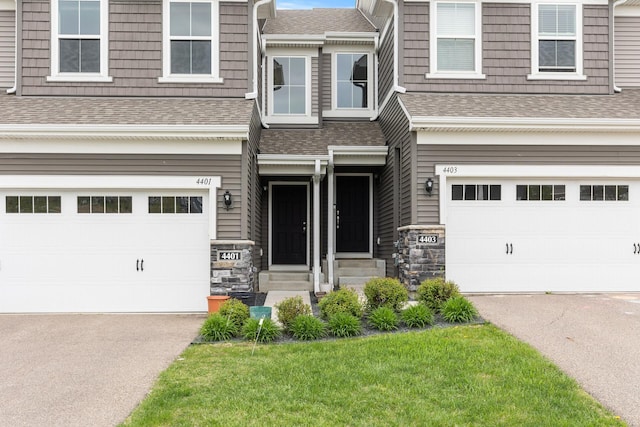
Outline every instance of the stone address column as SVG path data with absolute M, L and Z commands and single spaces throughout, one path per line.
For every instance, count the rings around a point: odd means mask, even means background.
M 253 253 L 255 245 L 253 241 L 244 240 L 240 241 L 230 240 L 211 240 L 211 286 L 210 291 L 211 295 L 224 295 L 230 292 L 253 292 L 255 271 L 253 264 Z
M 412 225 L 399 228 L 399 240 L 397 256 L 397 261 L 399 269 L 399 279 L 411 292 L 415 291 L 422 281 L 429 278 L 445 276 L 445 225 Z

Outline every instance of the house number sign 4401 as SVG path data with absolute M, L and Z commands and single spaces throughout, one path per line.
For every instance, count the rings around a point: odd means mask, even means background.
M 438 242 L 438 235 L 423 234 L 418 236 L 418 243 L 427 244 L 437 244 Z
M 220 251 L 218 254 L 218 260 L 221 261 L 239 261 L 241 258 L 241 252 L 239 251 Z

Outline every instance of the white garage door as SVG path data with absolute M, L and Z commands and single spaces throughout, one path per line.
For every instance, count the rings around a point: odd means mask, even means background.
M 569 180 L 563 179 L 495 180 L 487 179 L 477 180 L 449 179 L 448 184 L 446 224 L 446 264 L 447 278 L 458 283 L 463 291 L 472 292 L 574 291 L 640 291 L 640 193 L 637 182 L 618 180 Z
M 208 192 L 175 190 L 170 192 L 149 190 L 47 191 L 22 190 L 18 191 L 2 190 L 0 200 L 0 312 L 133 312 L 204 311 L 209 290 L 209 273 Z

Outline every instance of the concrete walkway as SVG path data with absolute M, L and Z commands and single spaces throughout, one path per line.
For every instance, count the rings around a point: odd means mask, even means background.
M 116 425 L 123 421 L 144 398 L 161 372 L 169 366 L 197 335 L 206 315 L 0 315 L 0 426 L 15 427 L 22 426 L 107 427 Z
M 585 390 L 632 426 L 640 427 L 640 294 L 561 295 L 515 295 L 469 296 L 485 319 L 531 345 L 555 363 L 566 373 L 577 380 Z
M 298 296 L 301 296 L 305 304 L 311 305 L 310 295 L 308 291 L 269 291 L 267 295 L 263 306 L 272 307 L 272 315 L 271 317 L 273 321 L 279 324 L 277 316 L 277 310 L 274 306 L 285 299 Z

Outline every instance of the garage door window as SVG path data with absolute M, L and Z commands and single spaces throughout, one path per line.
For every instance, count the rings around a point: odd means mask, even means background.
M 481 185 L 470 184 L 466 185 L 452 185 L 452 200 L 501 200 L 501 185 Z
M 629 201 L 629 185 L 580 185 L 580 201 Z
M 185 214 L 203 214 L 202 197 L 172 196 L 151 196 L 149 199 L 149 213 L 176 214 L 184 213 Z
M 565 185 L 516 185 L 516 200 L 521 201 L 564 201 L 566 196 Z
M 6 213 L 19 213 L 23 214 L 42 213 L 61 213 L 61 196 L 6 196 Z
M 132 213 L 132 197 L 128 196 L 120 197 L 122 196 L 77 196 L 77 209 L 78 213 L 106 214 L 128 214 Z

